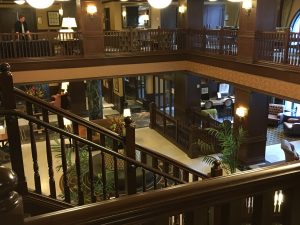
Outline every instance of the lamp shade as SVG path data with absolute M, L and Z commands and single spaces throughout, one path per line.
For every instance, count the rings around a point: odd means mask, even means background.
M 66 27 L 70 29 L 72 28 L 76 28 L 77 26 L 75 18 L 71 17 L 64 17 L 62 20 L 62 27 Z
M 129 108 L 125 108 L 123 111 L 123 116 L 126 117 L 131 117 L 131 110 Z
M 50 7 L 54 2 L 54 0 L 27 0 L 27 3 L 33 7 L 38 9 L 42 9 Z
M 15 0 L 14 2 L 19 5 L 21 5 L 25 3 L 25 0 Z
M 151 7 L 159 9 L 165 8 L 171 4 L 172 0 L 148 0 L 148 2 L 151 6 Z

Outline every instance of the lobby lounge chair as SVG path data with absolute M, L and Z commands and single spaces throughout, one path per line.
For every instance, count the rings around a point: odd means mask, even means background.
M 284 133 L 289 136 L 300 136 L 300 119 L 291 118 L 286 122 L 284 122 Z
M 288 162 L 296 160 L 299 160 L 299 156 L 297 152 L 296 153 L 295 148 L 293 144 L 284 139 L 281 142 L 281 147 L 284 152 L 285 156 L 285 161 Z
M 283 119 L 284 105 L 278 104 L 269 104 L 268 122 L 268 125 L 273 126 L 278 126 L 281 122 L 282 124 Z

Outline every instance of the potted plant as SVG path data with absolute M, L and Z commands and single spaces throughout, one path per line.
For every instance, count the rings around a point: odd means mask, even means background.
M 220 159 L 222 168 L 231 173 L 235 173 L 238 166 L 238 153 L 241 145 L 245 139 L 246 133 L 241 126 L 234 130 L 231 126 L 231 121 L 226 120 L 215 128 L 205 128 L 208 130 L 209 134 L 214 136 L 218 141 L 221 148 L 221 153 L 220 157 L 209 155 L 215 153 L 213 145 L 204 142 L 200 140 L 198 142 L 200 149 L 201 153 L 206 155 L 202 160 L 210 165 L 213 165 L 215 161 Z

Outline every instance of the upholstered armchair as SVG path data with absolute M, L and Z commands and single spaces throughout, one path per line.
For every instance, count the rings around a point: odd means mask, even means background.
M 278 126 L 278 124 L 282 123 L 283 119 L 284 105 L 278 104 L 269 104 L 268 121 L 268 125 L 274 126 Z
M 284 139 L 281 142 L 281 147 L 284 152 L 285 156 L 285 161 L 287 162 L 297 160 L 299 160 L 299 156 L 297 152 L 296 153 L 295 148 L 293 144 Z
M 289 118 L 287 122 L 284 122 L 284 133 L 289 136 L 300 136 L 300 119 L 293 118 Z

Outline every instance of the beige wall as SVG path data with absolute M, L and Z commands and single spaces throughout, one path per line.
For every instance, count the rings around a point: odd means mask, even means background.
M 110 10 L 110 22 L 111 30 L 121 30 L 122 28 L 121 8 L 121 3 L 119 2 L 108 2 L 110 3 L 105 3 L 103 4 L 103 8 L 109 8 Z
M 15 83 L 26 83 L 64 80 L 85 79 L 91 79 L 96 78 L 98 79 L 116 76 L 126 76 L 134 74 L 148 74 L 160 72 L 181 71 L 189 71 L 209 77 L 213 79 L 222 80 L 236 85 L 247 86 L 255 90 L 275 96 L 282 97 L 286 99 L 292 99 L 300 101 L 300 85 L 275 79 L 260 76 L 217 67 L 194 62 L 184 61 L 176 61 L 172 62 L 149 63 L 139 64 L 115 65 L 93 67 L 76 68 L 64 69 L 41 70 L 17 72 L 13 72 L 13 78 Z M 120 91 L 123 91 L 123 87 L 120 87 Z
M 153 29 L 157 29 L 159 25 L 160 26 L 161 25 L 160 20 L 160 10 L 158 9 L 152 8 L 152 6 L 150 11 L 151 17 L 151 28 Z
M 50 27 L 48 26 L 48 22 L 47 11 L 58 11 L 60 8 L 60 6 L 56 5 L 54 5 L 46 9 L 38 9 L 37 8 L 36 13 L 37 29 L 40 30 L 56 29 L 60 29 L 60 26 L 56 27 Z M 42 23 L 40 25 L 38 19 L 39 17 L 42 19 L 40 19 Z
M 228 18 L 224 23 L 225 26 L 238 26 L 239 12 L 240 8 L 240 4 L 238 3 L 226 3 L 225 6 L 225 17 L 228 16 Z
M 298 0 L 285 0 L 284 5 L 282 16 L 282 26 L 285 27 L 289 27 L 291 22 L 298 10 L 300 10 L 300 1 Z
M 121 97 L 124 95 L 123 90 L 123 78 L 114 78 L 113 81 L 113 90 L 115 94 Z

